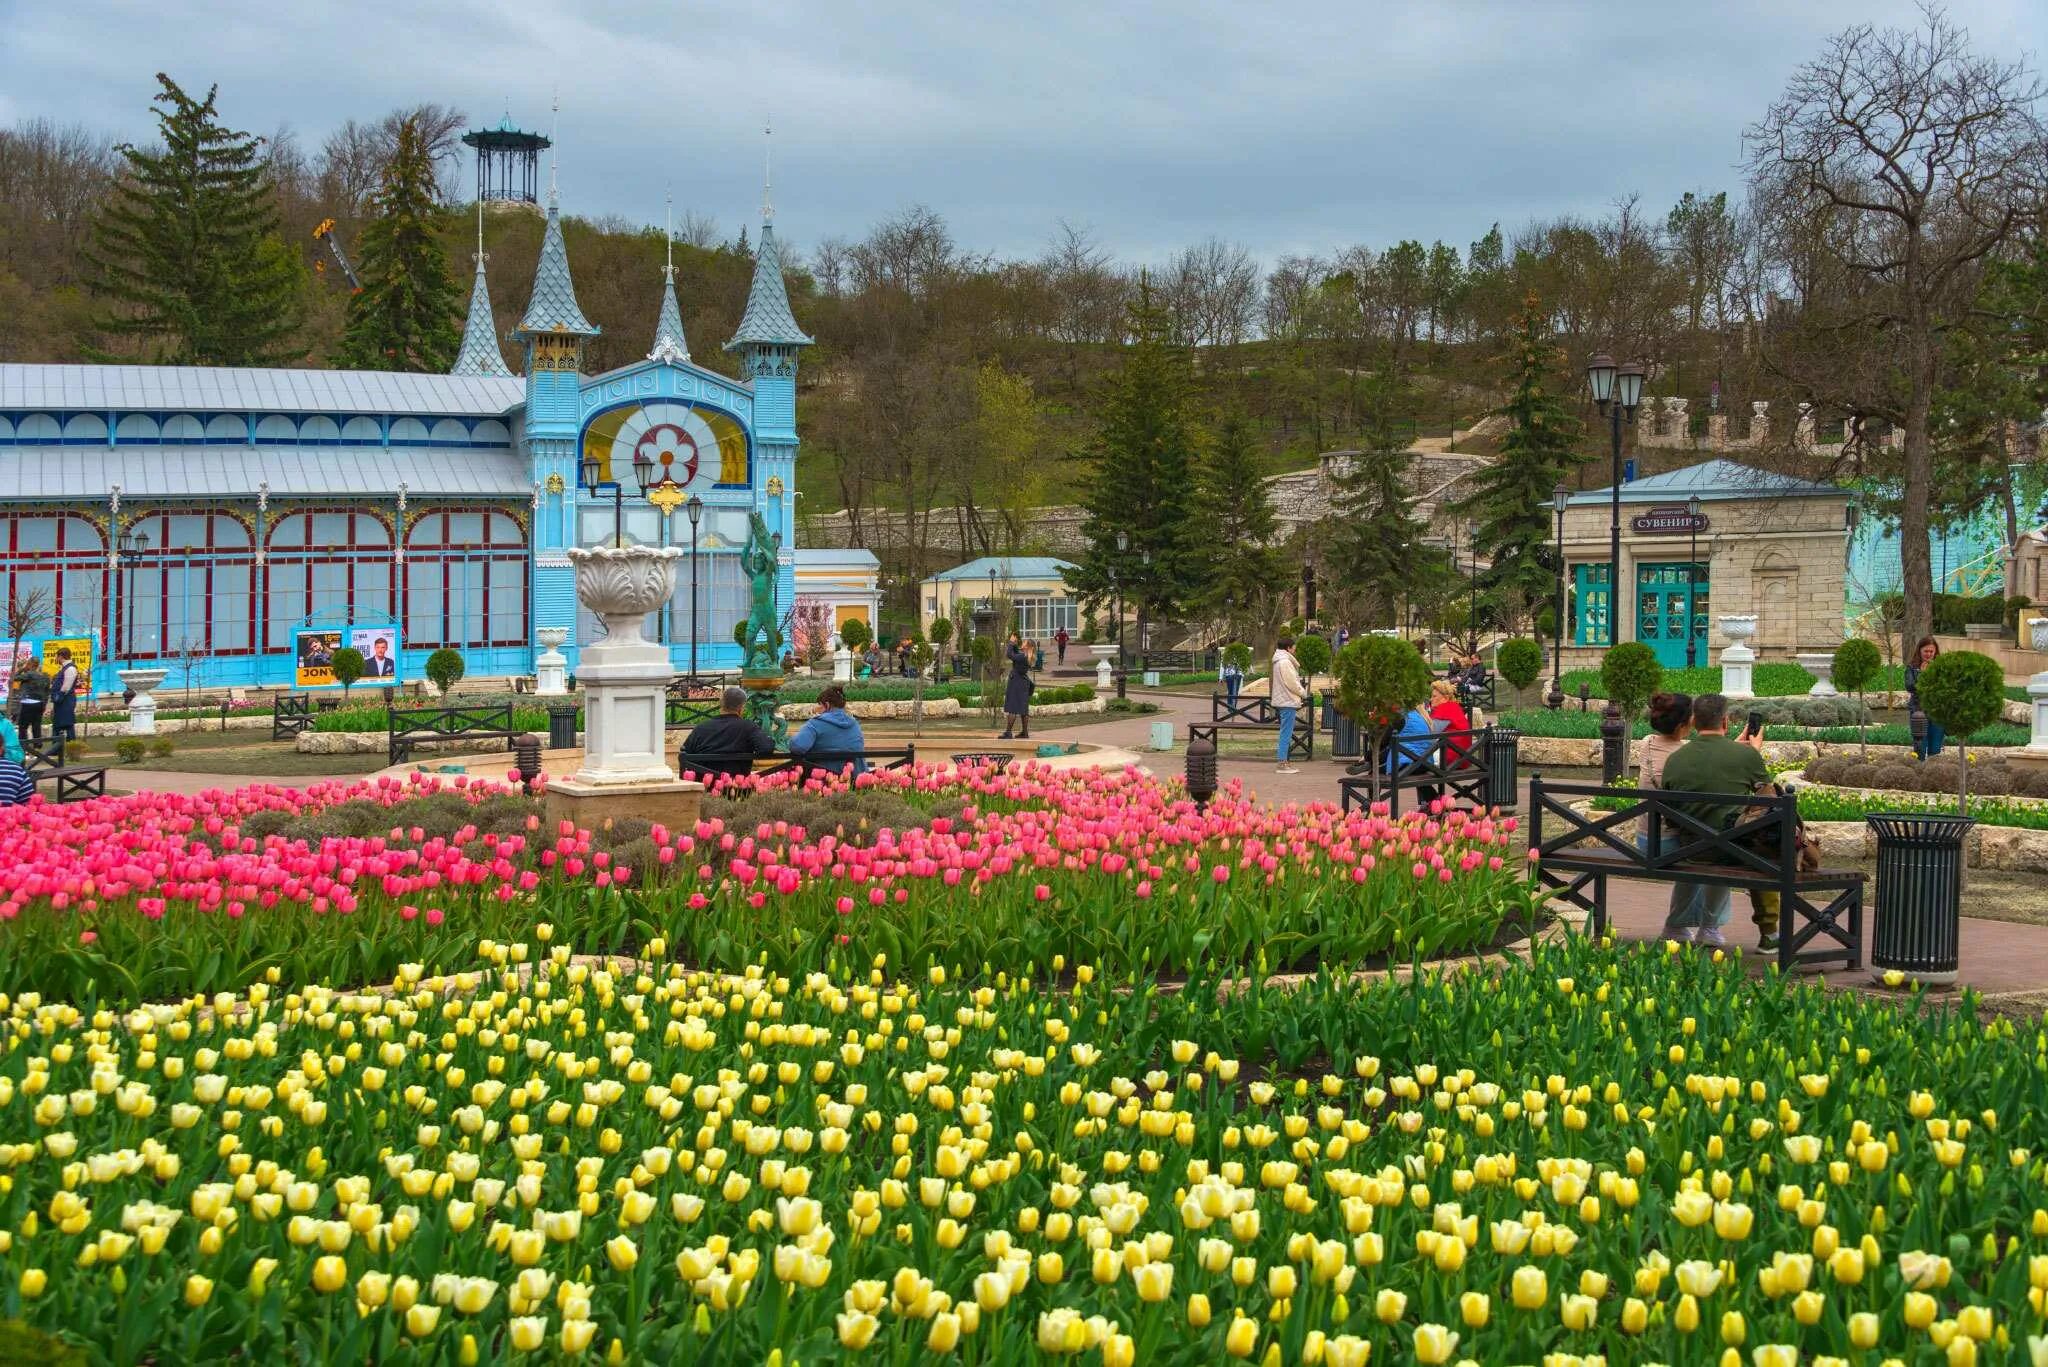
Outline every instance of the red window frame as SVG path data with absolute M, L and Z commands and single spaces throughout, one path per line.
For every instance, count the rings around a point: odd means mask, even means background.
M 404 583 L 397 597 L 408 648 L 471 647 L 520 647 L 529 644 L 530 558 L 527 540 L 516 517 L 501 508 L 462 506 L 436 509 L 420 515 L 406 534 Z M 448 565 L 469 563 L 483 564 L 476 615 L 484 640 L 451 640 L 451 622 L 460 620 L 449 588 Z M 428 640 L 413 630 L 412 577 L 417 563 L 439 566 L 440 600 L 440 629 Z M 514 563 L 520 567 L 516 589 L 518 633 L 502 637 L 488 636 L 493 617 L 492 563 Z M 483 519 L 484 537 L 477 543 L 455 541 L 451 529 L 452 518 L 479 514 Z
M 395 572 L 387 575 L 384 606 L 358 601 L 356 567 L 368 563 L 390 564 L 393 558 L 392 527 L 383 515 L 363 508 L 335 507 L 292 508 L 276 516 L 265 530 L 266 552 L 259 617 L 266 652 L 289 652 L 295 648 L 291 636 L 312 612 L 314 568 L 332 565 L 344 567 L 347 600 L 353 617 L 365 621 L 391 621 L 391 604 L 399 577 Z M 296 591 L 304 607 L 283 630 L 284 640 L 273 639 L 271 603 L 275 592 L 271 576 L 281 564 L 303 569 L 302 587 Z M 312 519 L 321 516 L 349 517 L 347 543 L 338 546 L 315 543 Z M 278 534 L 298 519 L 305 519 L 304 544 L 279 546 Z M 358 547 L 358 518 L 377 527 L 383 538 L 382 545 Z

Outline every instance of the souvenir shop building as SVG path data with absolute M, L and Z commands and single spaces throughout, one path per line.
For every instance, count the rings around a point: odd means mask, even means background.
M 1758 620 L 1753 645 L 1760 658 L 1787 658 L 1800 651 L 1832 651 L 1843 639 L 1849 496 L 1843 489 L 1762 470 L 1724 458 L 1625 483 L 1621 491 L 1621 581 L 1629 590 L 1616 609 L 1610 551 L 1611 491 L 1607 487 L 1571 495 L 1561 517 L 1567 593 L 1566 669 L 1596 666 L 1608 645 L 1636 639 L 1651 647 L 1666 667 L 1715 664 L 1725 643 L 1716 621 L 1720 615 L 1754 615 Z
M 523 359 L 523 379 L 505 364 L 479 261 L 460 355 L 450 375 L 115 365 L 0 365 L 0 605 L 29 620 L 0 654 L 70 645 L 99 666 L 94 691 L 119 691 L 118 668 L 165 667 L 170 688 L 305 683 L 300 666 L 341 644 L 387 642 L 398 680 L 418 679 L 427 655 L 446 646 L 462 652 L 470 676 L 530 675 L 542 628 L 570 628 L 569 656 L 600 629 L 578 610 L 567 549 L 625 539 L 697 550 L 679 571 L 677 594 L 649 627 L 687 669 L 694 625 L 703 670 L 738 667 L 733 628 L 748 615 L 748 583 L 738 563 L 755 511 L 780 539 L 779 607 L 789 613 L 803 556 L 795 547 L 796 365 L 809 339 L 790 312 L 772 223 L 764 223 L 744 317 L 725 350 L 738 355 L 745 377 L 734 381 L 690 361 L 671 272 L 661 293 L 647 359 L 602 375 L 582 374 L 584 343 L 598 332 L 579 309 L 553 195 L 529 306 L 510 338 Z M 852 567 L 834 564 L 833 590 L 872 600 L 872 586 L 839 584 Z M 670 481 L 656 500 L 643 497 L 637 471 Z M 623 516 L 615 523 L 612 481 L 623 484 Z

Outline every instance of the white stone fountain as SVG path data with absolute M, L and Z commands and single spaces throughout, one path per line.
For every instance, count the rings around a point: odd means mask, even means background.
M 678 779 L 665 758 L 665 691 L 674 674 L 667 647 L 642 635 L 643 620 L 669 600 L 682 550 L 671 547 L 624 546 L 570 549 L 579 601 L 602 621 L 606 635 L 581 649 L 578 676 L 584 698 L 585 760 L 571 778 L 554 780 L 547 786 L 550 803 L 586 829 L 607 817 L 632 816 L 674 824 L 683 819 L 695 820 L 703 785 Z
M 153 735 L 157 733 L 156 713 L 158 704 L 150 691 L 162 683 L 167 676 L 167 670 L 158 669 L 125 669 L 118 672 L 125 688 L 133 694 L 128 706 L 127 734 L 135 736 Z
M 1721 633 L 1731 642 L 1721 653 L 1722 694 L 1729 698 L 1749 698 L 1753 696 L 1752 674 L 1755 654 L 1747 642 L 1756 635 L 1758 620 L 1755 614 L 1721 615 L 1717 620 Z
M 567 642 L 570 633 L 567 627 L 540 627 L 535 634 L 545 649 L 535 662 L 536 686 L 535 693 L 539 696 L 561 696 L 567 693 L 567 660 L 559 648 Z

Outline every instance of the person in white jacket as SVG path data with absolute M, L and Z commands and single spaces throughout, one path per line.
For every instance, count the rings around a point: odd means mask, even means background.
M 1294 637 L 1282 635 L 1277 642 L 1272 661 L 1270 681 L 1270 699 L 1278 720 L 1277 759 L 1277 773 L 1288 774 L 1300 772 L 1288 762 L 1299 709 L 1304 699 L 1304 687 L 1300 666 L 1293 653 Z

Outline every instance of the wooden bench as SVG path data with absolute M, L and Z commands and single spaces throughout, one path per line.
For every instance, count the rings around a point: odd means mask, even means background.
M 856 752 L 814 751 L 801 755 L 778 752 L 761 757 L 749 752 L 686 754 L 679 756 L 679 768 L 684 778 L 698 778 L 714 781 L 718 778 L 766 778 L 798 770 L 800 782 L 807 781 L 813 771 L 843 772 L 858 761 L 864 761 L 871 770 L 895 770 L 913 766 L 916 759 L 915 745 L 907 745 L 901 748 L 869 748 Z
M 1624 878 L 1673 884 L 1694 883 L 1777 894 L 1780 900 L 1779 965 L 1783 968 L 1836 965 L 1855 970 L 1862 960 L 1864 873 L 1854 870 L 1799 871 L 1795 796 L 1741 796 L 1551 782 L 1536 774 L 1530 784 L 1529 848 L 1536 855 L 1538 878 L 1552 898 L 1589 911 L 1588 933 L 1598 936 L 1607 926 L 1607 881 Z M 1712 824 L 1710 808 L 1743 807 L 1736 821 L 1725 828 Z M 1618 803 L 1614 810 L 1577 810 L 1573 803 Z M 1636 845 L 1637 820 L 1644 822 L 1649 853 Z M 1663 852 L 1665 836 L 1676 837 L 1677 845 Z
M 272 740 L 292 739 L 312 727 L 312 697 L 306 694 L 282 694 L 273 698 Z
M 61 803 L 105 796 L 106 765 L 68 764 L 63 756 L 63 742 L 54 740 L 42 747 L 24 746 L 24 767 L 30 778 L 40 787 L 47 782 L 52 786 L 54 800 Z
M 1277 732 L 1279 722 L 1278 711 L 1267 696 L 1242 694 L 1234 701 L 1221 692 L 1211 696 L 1212 708 L 1211 726 L 1207 730 L 1210 739 L 1218 740 L 1222 731 L 1260 730 Z M 1311 694 L 1297 711 L 1296 724 L 1290 741 L 1288 758 L 1314 758 L 1315 699 Z M 1196 733 L 1191 725 L 1190 738 Z
M 1339 782 L 1340 808 L 1347 812 L 1383 800 L 1388 803 L 1390 815 L 1399 816 L 1402 792 L 1430 788 L 1439 789 L 1442 796 L 1483 810 L 1494 805 L 1494 779 L 1488 754 L 1492 727 L 1475 730 L 1449 731 L 1399 740 L 1390 732 L 1382 738 L 1377 765 L 1371 759 L 1349 766 Z M 1464 753 L 1456 753 L 1456 741 L 1465 742 Z M 1513 808 L 1513 797 L 1501 806 Z M 1390 753 L 1396 756 L 1390 769 L 1388 759 Z
M 519 733 L 514 727 L 512 704 L 389 710 L 388 726 L 388 762 L 395 766 L 410 759 L 414 747 L 422 742 L 464 739 L 502 739 L 509 751 Z

